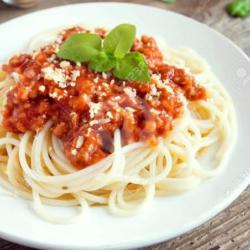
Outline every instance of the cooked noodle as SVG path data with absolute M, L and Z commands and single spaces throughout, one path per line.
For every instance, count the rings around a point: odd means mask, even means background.
M 70 223 L 78 221 L 82 216 L 89 205 L 107 205 L 111 213 L 122 216 L 128 216 L 136 214 L 149 204 L 150 204 L 156 195 L 162 195 L 175 194 L 195 188 L 205 178 L 215 176 L 222 170 L 227 157 L 231 150 L 235 137 L 235 116 L 231 100 L 204 60 L 189 48 L 166 48 L 166 62 L 177 67 L 184 68 L 186 72 L 195 77 L 198 83 L 206 88 L 208 95 L 207 100 L 190 102 L 183 97 L 184 111 L 182 116 L 175 120 L 173 129 L 166 138 L 159 138 L 158 145 L 152 148 L 141 142 L 130 144 L 122 147 L 120 130 L 116 130 L 114 136 L 114 151 L 111 155 L 88 167 L 80 170 L 72 166 L 64 154 L 60 140 L 52 134 L 50 128 L 52 123 L 48 122 L 44 128 L 38 133 L 27 132 L 20 136 L 6 131 L 1 125 L 0 130 L 0 182 L 3 187 L 23 198 L 33 200 L 35 212 L 44 219 L 54 223 Z M 50 214 L 46 209 L 45 204 L 56 206 L 81 206 L 80 214 L 67 218 L 63 218 Z M 0 84 L 0 95 L 1 107 L 6 101 L 6 93 L 15 83 L 7 76 Z M 205 156 L 209 154 L 209 161 L 206 165 Z

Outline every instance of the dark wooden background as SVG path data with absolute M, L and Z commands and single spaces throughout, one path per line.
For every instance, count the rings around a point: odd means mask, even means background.
M 250 187 L 248 187 L 236 201 L 229 207 L 207 223 L 192 231 L 174 239 L 157 245 L 145 248 L 142 250 L 157 250 L 170 249 L 187 250 L 191 249 L 212 250 L 224 249 L 229 250 L 239 249 L 246 250 L 250 250 Z M 225 11 L 225 6 L 231 0 L 178 0 L 172 4 L 166 4 L 160 1 L 149 0 L 119 1 L 117 2 L 133 2 L 155 6 L 175 11 L 191 17 L 207 24 L 230 38 L 237 44 L 250 56 L 250 17 L 245 19 L 237 19 L 229 17 Z M 50 7 L 55 6 L 73 3 L 86 2 L 78 0 L 40 0 L 40 4 L 36 7 L 32 9 L 22 10 L 10 7 L 0 3 L 0 23 L 15 17 L 37 10 Z M 30 250 L 30 248 L 23 247 L 0 239 L 0 250 Z

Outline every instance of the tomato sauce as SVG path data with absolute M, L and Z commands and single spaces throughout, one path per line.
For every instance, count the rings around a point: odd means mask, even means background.
M 167 136 L 173 125 L 173 120 L 181 115 L 183 105 L 179 95 L 182 94 L 191 101 L 200 100 L 206 98 L 206 90 L 197 84 L 194 79 L 182 70 L 164 63 L 162 54 L 155 41 L 152 37 L 144 36 L 136 40 L 132 50 L 142 52 L 149 66 L 151 77 L 150 83 L 122 81 L 113 77 L 111 73 L 97 73 L 90 70 L 87 65 L 65 61 L 58 58 L 56 54 L 61 43 L 71 35 L 77 32 L 88 32 L 79 27 L 74 27 L 60 33 L 55 43 L 46 46 L 31 54 L 22 54 L 12 57 L 7 64 L 3 65 L 3 69 L 9 76 L 18 75 L 17 84 L 7 93 L 7 101 L 3 113 L 3 126 L 9 131 L 16 133 L 23 133 L 27 131 L 39 132 L 49 120 L 53 121 L 51 130 L 54 135 L 61 139 L 64 146 L 65 154 L 72 164 L 78 167 L 83 168 L 100 160 L 114 151 L 113 141 L 115 129 L 120 129 L 123 145 L 139 141 L 143 141 L 151 145 L 156 145 L 158 136 Z M 103 38 L 106 32 L 102 29 L 95 30 Z

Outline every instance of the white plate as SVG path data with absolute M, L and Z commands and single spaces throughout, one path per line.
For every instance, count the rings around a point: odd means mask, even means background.
M 0 60 L 4 60 L 12 54 L 20 50 L 27 44 L 31 37 L 38 33 L 54 27 L 82 22 L 98 26 L 112 27 L 120 23 L 128 22 L 136 25 L 140 33 L 163 36 L 170 46 L 188 46 L 199 52 L 209 63 L 218 77 L 232 96 L 236 109 L 238 120 L 238 136 L 237 143 L 231 156 L 227 167 L 221 175 L 204 183 L 194 191 L 173 197 L 161 198 L 156 198 L 150 208 L 138 216 L 130 218 L 121 218 L 110 215 L 105 208 L 91 208 L 85 220 L 80 223 L 72 225 L 57 225 L 49 224 L 41 220 L 32 213 L 29 202 L 16 198 L 0 195 L 0 236 L 11 241 L 39 248 L 62 249 L 111 249 L 139 247 L 155 243 L 169 239 L 200 225 L 218 213 L 232 202 L 249 184 L 250 176 L 250 154 L 249 150 L 250 134 L 249 130 L 250 124 L 250 61 L 244 53 L 227 39 L 204 25 L 186 17 L 177 14 L 154 8 L 140 5 L 109 3 L 94 3 L 65 6 L 46 10 L 21 17 L 0 25 Z M 55 212 L 62 213 L 66 212 L 54 207 Z

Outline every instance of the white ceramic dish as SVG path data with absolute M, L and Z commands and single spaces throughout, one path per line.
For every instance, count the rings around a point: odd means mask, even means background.
M 91 208 L 85 220 L 80 223 L 71 225 L 52 225 L 41 220 L 31 211 L 29 202 L 6 195 L 4 190 L 0 189 L 0 237 L 22 244 L 39 248 L 54 249 L 123 249 L 139 247 L 160 242 L 172 238 L 198 226 L 217 214 L 232 202 L 249 184 L 250 176 L 250 155 L 249 150 L 250 134 L 249 130 L 250 124 L 250 100 L 249 96 L 250 90 L 250 62 L 248 57 L 229 40 L 204 25 L 193 20 L 177 14 L 154 8 L 140 5 L 112 3 L 93 3 L 72 5 L 45 10 L 21 17 L 0 25 L 0 61 L 4 61 L 12 54 L 24 48 L 35 34 L 46 30 L 55 27 L 83 22 L 97 26 L 103 26 L 112 27 L 120 23 L 128 22 L 136 25 L 139 33 L 155 35 L 164 37 L 170 46 L 187 46 L 193 48 L 207 60 L 232 97 L 236 108 L 238 123 L 238 136 L 236 145 L 225 170 L 221 175 L 204 183 L 193 191 L 181 195 L 164 198 L 156 198 L 150 208 L 138 216 L 129 218 L 121 218 L 110 215 L 106 208 Z M 50 208 L 57 213 L 68 213 L 62 208 Z

